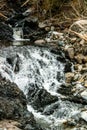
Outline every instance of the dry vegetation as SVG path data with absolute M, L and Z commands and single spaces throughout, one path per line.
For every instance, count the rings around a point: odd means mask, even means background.
M 26 10 L 32 7 L 34 7 L 34 13 L 35 13 L 34 15 L 38 16 L 38 18 L 42 21 L 48 20 L 48 21 L 52 22 L 53 25 L 58 27 L 59 26 L 63 28 L 63 27 L 66 28 L 66 27 L 69 28 L 69 33 L 71 33 L 71 32 L 86 40 L 87 40 L 86 31 L 84 30 L 87 30 L 86 27 L 87 29 L 85 22 L 86 24 L 86 20 L 87 16 L 86 18 L 87 13 L 85 0 L 61 0 L 63 1 L 59 0 L 24 0 L 26 1 L 22 0 L 16 0 L 17 4 L 21 5 L 20 6 L 20 8 L 26 8 Z M 12 8 L 10 5 L 11 0 L 10 1 L 9 3 L 8 0 L 0 0 L 0 19 L 6 20 L 11 17 L 14 12 L 15 8 Z M 77 30 L 72 30 L 72 26 L 73 28 L 76 24 L 81 30 L 81 32 L 75 31 Z
M 36 13 L 38 13 L 38 15 L 41 19 L 41 17 L 45 19 L 49 18 L 50 17 L 57 16 L 61 14 L 62 14 L 63 17 L 67 19 L 81 17 L 81 14 L 85 14 L 84 13 L 86 9 L 85 8 L 85 4 L 84 0 L 61 0 L 63 1 L 59 0 L 24 0 L 26 1 L 22 0 L 16 0 L 16 4 L 17 2 L 21 8 L 26 8 L 24 7 L 30 8 L 30 6 L 33 6 L 35 9 Z M 10 3 L 11 0 L 10 1 L 6 0 L 0 0 L 0 16 L 4 17 L 3 16 L 3 15 L 7 17 L 9 17 L 13 11 L 14 10 L 10 5 L 9 7 Z M 14 2 L 13 4 L 15 4 Z

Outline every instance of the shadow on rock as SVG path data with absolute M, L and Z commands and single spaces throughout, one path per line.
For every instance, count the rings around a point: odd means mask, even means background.
M 51 94 L 44 89 L 42 88 L 38 88 L 37 86 L 33 85 L 32 84 L 30 88 L 29 86 L 28 99 L 29 104 L 33 104 L 31 105 L 36 109 L 42 111 L 40 110 L 44 110 L 43 109 L 46 105 L 50 105 L 52 103 L 57 101 L 58 99 L 58 97 L 56 96 L 51 95 Z

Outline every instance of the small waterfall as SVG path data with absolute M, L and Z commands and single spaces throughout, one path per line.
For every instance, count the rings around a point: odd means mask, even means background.
M 58 93 L 58 90 L 61 86 L 61 84 L 65 83 L 64 78 L 64 64 L 57 60 L 57 55 L 50 52 L 50 50 L 45 48 L 34 47 L 30 46 L 22 47 L 18 47 L 12 46 L 14 47 L 3 48 L 5 49 L 0 50 L 0 74 L 8 79 L 12 82 L 15 82 L 19 87 L 26 95 L 27 98 L 29 96 L 28 93 L 30 87 L 38 86 L 39 91 L 41 89 L 47 90 L 46 91 L 51 95 L 56 96 L 58 97 L 58 101 L 55 102 L 45 106 L 42 112 L 39 112 L 38 109 L 34 109 L 32 105 L 28 104 L 27 106 L 28 110 L 32 112 L 38 124 L 40 124 L 43 129 L 44 127 L 44 130 L 66 130 L 63 128 L 63 124 L 73 117 L 75 113 L 80 114 L 80 111 L 81 105 L 75 104 L 68 101 L 63 101 L 61 100 L 61 96 L 63 96 Z M 51 111 L 52 109 L 53 111 L 51 114 L 47 115 L 44 113 Z
M 30 39 L 23 39 L 23 31 L 22 27 L 16 27 L 14 28 L 13 29 L 13 39 L 14 37 L 13 45 L 23 45 L 23 42 L 28 41 L 30 41 Z
M 26 46 L 28 47 L 19 47 L 21 48 L 14 47 L 10 47 L 10 56 L 9 54 L 9 50 L 5 51 L 3 49 L 2 53 L 5 53 L 2 55 L 6 55 L 6 51 L 8 56 L 8 57 L 12 57 L 14 62 L 12 63 L 15 65 L 11 66 L 10 65 L 11 71 L 13 71 L 18 59 L 18 65 L 20 69 L 18 73 L 12 72 L 15 74 L 12 74 L 11 78 L 15 80 L 12 81 L 15 82 L 21 89 L 23 86 L 23 91 L 25 91 L 26 86 L 28 86 L 30 84 L 37 84 L 39 88 L 43 88 L 42 87 L 52 94 L 57 94 L 56 92 L 58 88 L 64 81 L 64 71 L 63 73 L 64 67 L 62 63 L 57 61 L 57 55 L 52 54 L 49 49 L 40 49 L 39 47 L 33 48 L 35 47 L 30 47 Z M 58 74 L 60 78 L 61 77 L 60 81 L 58 81 Z M 9 66 L 9 64 L 7 63 L 5 63 L 5 66 Z M 13 58 L 12 56 L 13 54 Z
M 20 41 L 23 37 L 23 31 L 21 27 L 17 28 L 19 27 L 15 28 L 13 28 L 13 33 L 14 31 L 13 37 L 14 39 Z
M 13 45 L 20 45 L 21 44 L 20 40 L 21 41 L 23 37 L 23 31 L 21 27 L 19 27 L 15 28 L 17 27 L 13 28 L 13 39 L 14 37 Z

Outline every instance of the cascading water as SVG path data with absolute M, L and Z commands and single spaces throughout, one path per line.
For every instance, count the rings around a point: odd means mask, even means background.
M 23 39 L 23 32 L 22 27 L 14 27 L 13 30 L 13 39 L 14 37 L 13 45 L 22 45 L 24 41 L 30 41 L 30 39 Z
M 58 90 L 62 87 L 60 86 L 65 83 L 64 78 L 64 64 L 59 61 L 58 55 L 55 54 L 50 51 L 50 49 L 37 47 L 29 46 L 18 47 L 12 46 L 13 47 L 3 48 L 0 51 L 0 74 L 7 79 L 8 79 L 12 82 L 16 83 L 19 87 L 24 93 L 25 94 L 28 101 L 27 108 L 30 112 L 32 112 L 36 121 L 43 129 L 44 130 L 72 130 L 70 129 L 72 128 L 68 129 L 64 126 L 68 121 L 72 124 L 70 125 L 75 124 L 75 121 L 78 121 L 80 116 L 82 105 L 80 104 L 73 103 L 67 100 L 61 100 L 67 97 L 60 94 Z M 23 31 L 21 27 L 15 27 L 13 30 L 13 39 L 14 37 L 13 45 L 22 45 L 24 41 L 29 41 L 29 39 L 23 39 Z M 73 130 L 77 130 L 77 127 L 76 129 L 72 129 Z
M 58 62 L 56 58 L 57 58 L 57 56 L 53 54 L 53 56 L 48 49 L 39 49 L 37 46 L 36 48 L 32 47 L 21 47 L 17 49 L 17 47 L 10 47 L 10 53 L 9 55 L 9 51 L 5 51 L 4 50 L 1 52 L 5 54 L 2 55 L 6 55 L 8 61 L 9 58 L 7 57 L 12 57 L 13 59 L 13 63 L 11 64 L 15 64 L 13 66 L 9 65 L 7 61 L 6 62 L 4 58 L 0 59 L 3 60 L 3 62 L 5 62 L 5 67 L 7 68 L 8 66 L 8 70 L 9 70 L 11 74 L 10 76 L 8 72 L 7 80 L 8 79 L 14 82 L 25 92 L 27 87 L 25 87 L 29 85 L 30 84 L 38 84 L 38 86 L 39 88 L 44 87 L 44 89 L 45 89 L 52 94 L 57 94 L 56 91 L 61 84 L 62 83 L 64 82 L 64 72 L 63 74 L 64 67 L 61 62 Z M 19 72 L 15 73 L 15 69 L 16 63 L 18 64 L 19 68 Z M 58 74 L 61 78 L 59 83 L 58 78 L 57 80 Z M 6 72 L 3 72 L 2 75 L 4 75 L 6 78 Z M 8 53 L 7 55 L 6 52 Z M 13 58 L 12 56 L 13 54 Z
M 21 45 L 21 42 L 18 42 L 22 40 L 23 36 L 23 32 L 22 27 L 17 28 L 19 27 L 15 28 L 17 27 L 13 28 L 13 39 L 14 37 L 13 45 Z
M 45 105 L 42 112 L 37 109 L 34 109 L 32 105 L 29 103 L 27 106 L 28 110 L 32 112 L 35 118 L 37 123 L 39 123 L 44 130 L 64 130 L 63 125 L 68 120 L 73 120 L 73 116 L 76 114 L 79 115 L 80 111 L 81 105 L 75 104 L 68 101 L 62 101 L 61 99 L 62 95 L 58 93 L 58 90 L 63 83 L 65 82 L 64 79 L 64 66 L 61 62 L 57 60 L 57 55 L 52 53 L 51 53 L 49 49 L 36 47 L 29 46 L 26 46 L 22 47 L 10 47 L 0 50 L 0 74 L 8 79 L 12 82 L 16 83 L 19 87 L 26 95 L 26 97 L 29 97 L 28 92 L 30 87 L 38 86 L 38 89 L 43 89 L 47 91 L 51 95 L 55 96 L 59 99 L 57 101 L 50 103 L 47 105 Z M 49 112 L 51 113 L 49 114 L 45 114 Z

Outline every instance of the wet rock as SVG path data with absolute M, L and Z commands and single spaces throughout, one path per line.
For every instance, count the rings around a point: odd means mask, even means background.
M 4 23 L 1 22 L 0 25 L 0 40 L 5 40 L 12 41 L 13 39 L 13 32 L 12 28 Z
M 51 50 L 51 53 L 53 53 L 57 55 L 57 60 L 63 63 L 65 63 L 65 67 L 66 65 L 65 70 L 66 72 L 68 70 L 68 68 L 66 68 L 69 62 L 69 60 L 68 62 L 65 56 L 65 53 L 63 52 L 61 48 L 51 48 L 50 52 Z M 69 69 L 70 69 L 70 68 L 69 67 Z M 66 71 L 66 69 L 67 69 L 67 70 Z
M 58 88 L 58 93 L 62 93 L 60 94 L 67 96 L 71 96 L 73 94 L 72 89 L 72 85 L 63 85 L 63 83 L 59 89 Z
M 20 124 L 21 125 L 17 127 L 19 127 L 23 130 L 26 130 L 27 125 L 29 124 L 30 126 L 28 129 L 30 130 L 32 128 L 34 130 L 38 129 L 39 130 L 43 130 L 36 124 L 36 120 L 35 122 L 33 114 L 28 111 L 27 110 L 27 101 L 25 96 L 22 91 L 18 88 L 16 84 L 12 83 L 11 82 L 6 80 L 1 77 L 0 78 L 0 120 L 7 119 L 17 120 Z M 16 129 L 19 130 L 21 129 Z M 13 128 L 12 130 L 14 130 Z
M 13 56 L 11 54 L 11 56 L 6 58 L 6 60 L 10 65 L 13 69 L 14 72 L 18 72 L 20 68 L 21 60 L 18 54 L 17 54 Z
M 64 71 L 65 73 L 73 71 L 72 70 L 72 63 L 70 61 L 66 61 Z
M 61 55 L 58 55 L 57 58 L 57 60 L 63 63 L 66 63 L 65 67 L 65 71 L 66 71 L 66 67 L 67 65 L 65 57 Z
M 30 130 L 28 129 L 33 130 L 34 130 L 34 129 L 31 125 L 27 124 L 25 128 L 25 130 Z
M 39 87 L 32 85 L 34 86 L 29 87 L 28 96 L 28 100 L 29 104 L 33 104 L 31 105 L 36 109 L 40 109 L 46 106 L 47 105 L 48 105 L 58 100 L 59 99 L 55 96 L 53 96 L 44 89 L 42 88 L 37 88 Z
M 65 96 L 65 97 L 62 98 L 62 100 L 66 100 L 76 103 L 86 105 L 87 103 L 86 96 L 87 98 L 86 94 L 83 93 L 85 88 L 84 89 L 84 85 L 83 87 L 80 83 L 77 84 L 76 82 L 76 85 L 67 84 L 63 85 L 60 85 L 62 86 L 58 89 L 58 93 L 59 93 Z M 86 91 L 86 90 L 85 89 L 85 91 Z M 84 98 L 83 99 L 83 97 L 84 97 Z
M 42 128 L 38 125 L 40 124 L 37 124 L 32 113 L 27 112 L 25 113 L 24 114 L 24 118 L 23 116 L 22 120 L 20 120 L 21 125 L 20 126 L 21 129 L 24 130 L 42 130 Z
M 23 93 L 14 83 L 9 83 L 11 82 L 4 80 L 6 79 L 1 79 L 0 82 L 0 119 L 6 118 L 13 119 L 18 119 L 22 117 L 24 112 L 26 109 L 26 99 Z
M 57 55 L 63 57 L 61 58 L 65 58 L 65 54 L 63 52 L 61 48 L 53 48 L 53 46 L 50 50 L 52 54 L 53 53 Z
M 55 111 L 55 110 L 59 109 L 59 105 L 58 101 L 54 103 L 53 103 L 50 105 L 46 106 L 43 112 L 43 114 L 48 115 L 50 115 L 54 113 Z

